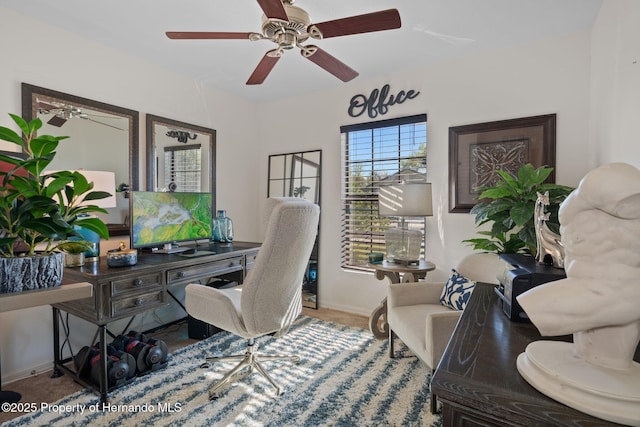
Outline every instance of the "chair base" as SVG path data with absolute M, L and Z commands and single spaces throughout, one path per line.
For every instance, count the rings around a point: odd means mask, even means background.
M 239 363 L 230 371 L 223 376 L 223 378 L 213 385 L 209 391 L 209 399 L 212 400 L 218 398 L 220 394 L 225 388 L 238 381 L 242 380 L 252 374 L 254 370 L 261 374 L 264 378 L 268 380 L 275 389 L 278 396 L 283 394 L 284 392 L 263 367 L 260 362 L 265 361 L 287 360 L 295 363 L 299 363 L 301 359 L 297 356 L 287 355 L 272 355 L 260 354 L 256 352 L 256 346 L 253 339 L 249 339 L 244 355 L 239 355 L 216 357 L 207 357 L 206 362 L 201 365 L 201 368 L 210 368 L 210 363 L 221 362 L 229 362 L 238 361 Z

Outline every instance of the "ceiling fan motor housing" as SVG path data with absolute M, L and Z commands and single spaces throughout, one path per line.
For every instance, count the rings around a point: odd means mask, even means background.
M 289 21 L 272 18 L 263 15 L 263 21 L 262 30 L 265 37 L 276 43 L 283 49 L 291 49 L 300 43 L 305 41 L 310 37 L 307 33 L 307 28 L 310 24 L 310 18 L 308 13 L 300 8 L 292 5 L 284 4 Z

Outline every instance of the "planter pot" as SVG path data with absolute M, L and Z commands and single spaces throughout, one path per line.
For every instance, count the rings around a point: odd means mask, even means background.
M 85 254 L 83 251 L 82 253 L 74 254 L 68 253 L 64 253 L 64 266 L 67 267 L 74 267 L 83 266 L 85 263 Z
M 56 253 L 51 255 L 45 256 L 38 255 L 31 257 L 0 258 L 0 293 L 20 292 L 26 290 L 55 287 L 59 286 L 62 282 L 64 253 Z

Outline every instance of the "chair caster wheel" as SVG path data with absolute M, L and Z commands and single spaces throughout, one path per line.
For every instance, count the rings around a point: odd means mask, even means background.
M 205 362 L 200 365 L 201 370 L 202 369 L 209 369 L 211 365 L 210 364 L 209 362 Z
M 213 401 L 218 399 L 219 398 L 219 394 L 215 393 L 210 393 L 209 396 L 209 401 Z

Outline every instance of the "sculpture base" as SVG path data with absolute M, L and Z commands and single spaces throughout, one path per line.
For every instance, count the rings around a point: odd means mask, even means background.
M 602 419 L 622 424 L 640 427 L 640 363 L 632 362 L 630 369 L 616 369 L 593 365 L 577 355 L 573 343 L 549 341 L 536 341 L 527 346 L 524 352 L 517 357 L 517 368 L 520 374 L 535 388 L 542 393 L 572 408 Z

